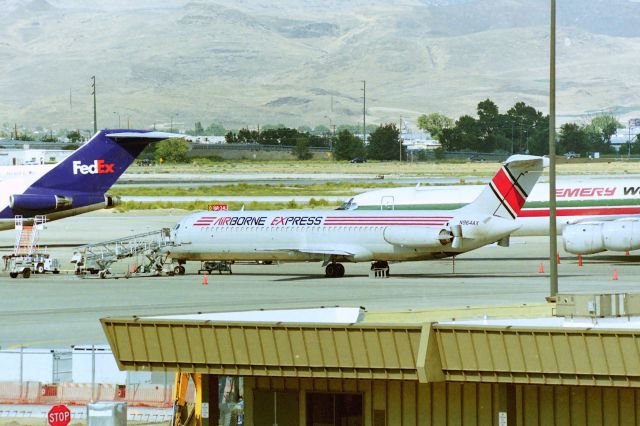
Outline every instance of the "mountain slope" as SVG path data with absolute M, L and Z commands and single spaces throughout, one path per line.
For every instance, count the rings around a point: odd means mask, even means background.
M 261 0 L 176 1 L 6 0 L 0 19 L 0 122 L 92 128 L 91 76 L 95 74 L 98 86 L 98 126 L 112 127 L 129 119 L 132 126 L 167 125 L 171 122 L 191 128 L 196 119 L 206 124 L 217 120 L 229 127 L 274 123 L 290 125 L 356 123 L 362 119 L 362 79 L 367 81 L 367 121 L 379 123 L 436 111 L 455 117 L 474 113 L 477 102 L 490 97 L 504 110 L 520 100 L 547 111 L 548 71 L 548 1 L 415 0 L 402 2 L 317 0 L 268 2 Z M 636 59 L 640 50 L 640 3 L 626 0 L 567 0 L 559 2 L 557 46 L 558 111 L 560 122 L 603 110 L 619 114 L 640 115 L 640 65 Z

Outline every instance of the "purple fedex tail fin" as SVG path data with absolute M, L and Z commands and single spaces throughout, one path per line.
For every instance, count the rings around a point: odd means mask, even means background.
M 88 142 L 31 185 L 25 194 L 44 194 L 59 193 L 61 189 L 65 192 L 94 193 L 104 194 L 116 181 L 148 144 L 169 138 L 177 135 L 161 132 L 133 130 L 100 130 Z
M 107 208 L 110 203 L 104 195 L 148 144 L 153 142 L 181 136 L 169 133 L 137 130 L 100 130 L 89 141 L 64 160 L 29 185 L 24 192 L 15 194 L 10 197 L 9 211 L 0 212 L 2 217 L 20 214 L 30 217 L 34 214 L 51 214 L 55 216 L 55 212 L 83 209 L 93 206 L 98 209 L 100 204 Z

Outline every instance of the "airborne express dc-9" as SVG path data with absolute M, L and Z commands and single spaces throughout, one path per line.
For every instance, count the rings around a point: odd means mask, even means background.
M 327 211 L 307 210 L 215 212 L 197 212 L 184 217 L 172 231 L 176 246 L 171 247 L 169 256 L 181 265 L 190 260 L 213 260 L 230 261 L 243 260 L 322 261 L 327 277 L 341 277 L 346 272 L 341 262 L 359 262 L 372 261 L 375 268 L 388 268 L 388 262 L 435 259 L 453 256 L 496 242 L 507 246 L 509 237 L 520 225 L 515 222 L 532 188 L 542 173 L 546 159 L 533 156 L 516 155 L 509 158 L 486 187 L 472 203 L 455 210 L 384 211 L 359 211 L 339 210 Z M 184 273 L 184 267 L 180 266 L 177 272 Z

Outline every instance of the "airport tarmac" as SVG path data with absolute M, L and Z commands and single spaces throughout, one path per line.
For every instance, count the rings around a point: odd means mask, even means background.
M 0 348 L 5 349 L 23 346 L 51 348 L 83 344 L 102 344 L 107 343 L 98 319 L 109 316 L 150 315 L 256 309 L 331 306 L 363 306 L 369 311 L 422 311 L 449 307 L 466 309 L 477 317 L 496 315 L 496 307 L 544 304 L 549 291 L 547 238 L 543 237 L 513 238 L 510 248 L 490 246 L 459 256 L 455 261 L 455 273 L 452 260 L 392 264 L 390 278 L 368 278 L 369 263 L 346 264 L 346 277 L 339 279 L 326 279 L 320 263 L 306 263 L 271 265 L 235 264 L 232 275 L 213 273 L 205 286 L 197 272 L 199 264 L 194 262 L 187 265 L 187 275 L 172 277 L 140 277 L 112 279 L 80 278 L 72 273 L 33 275 L 28 279 L 11 279 L 5 271 L 0 274 Z M 101 211 L 50 223 L 42 235 L 41 242 L 69 270 L 72 246 L 111 239 L 172 226 L 185 211 L 115 213 L 110 211 Z M 586 292 L 595 293 L 636 291 L 640 286 L 637 269 L 640 256 L 600 255 L 585 257 L 584 266 L 578 266 L 575 257 L 561 253 L 559 288 L 561 293 Z M 0 235 L 0 253 L 8 254 L 15 238 L 14 231 L 2 231 Z M 119 270 L 126 270 L 135 258 L 118 266 Z M 546 273 L 538 272 L 541 262 Z M 619 280 L 611 280 L 615 270 Z

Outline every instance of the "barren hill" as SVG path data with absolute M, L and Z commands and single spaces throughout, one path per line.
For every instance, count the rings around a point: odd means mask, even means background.
M 362 115 L 362 80 L 367 80 L 367 122 L 386 122 L 437 111 L 456 118 L 463 113 L 473 114 L 478 101 L 491 97 L 503 110 L 522 100 L 546 112 L 548 83 L 548 0 L 410 0 L 402 1 L 238 0 L 196 1 L 174 0 L 5 0 L 0 16 L 0 123 L 92 128 L 91 76 L 95 74 L 98 85 L 98 123 L 100 127 L 125 126 L 147 127 L 155 124 L 192 127 L 194 121 L 221 122 L 228 127 L 274 123 L 301 125 L 358 123 Z M 558 39 L 557 50 L 558 112 L 560 122 L 601 111 L 611 112 L 622 117 L 640 116 L 640 2 L 625 0 L 564 0 L 558 3 Z

